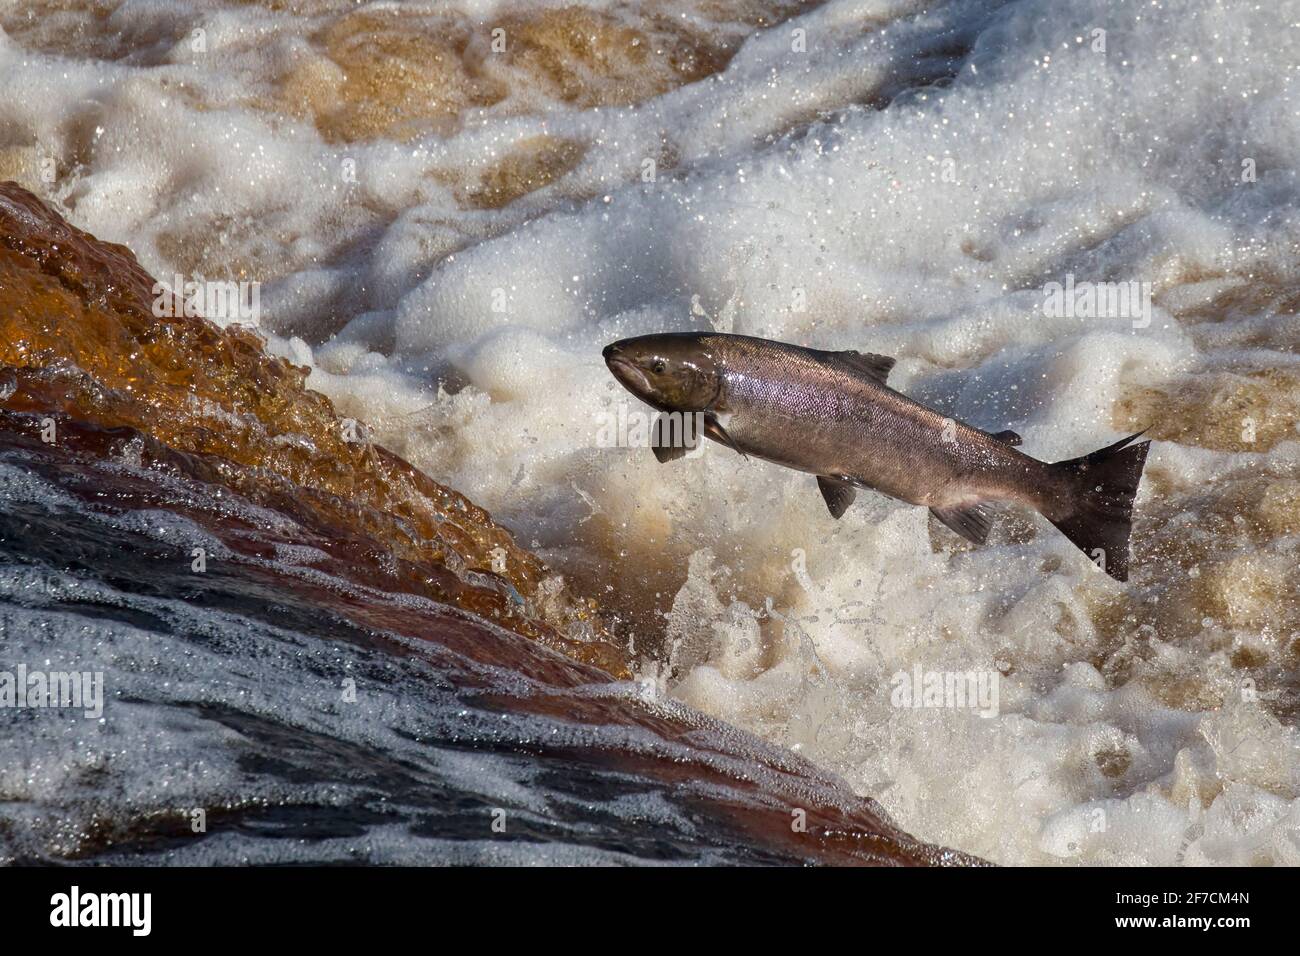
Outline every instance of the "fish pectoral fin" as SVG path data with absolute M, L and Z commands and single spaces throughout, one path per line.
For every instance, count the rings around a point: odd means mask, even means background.
M 714 416 L 710 415 L 705 417 L 705 435 L 731 448 L 744 458 L 748 458 L 738 446 L 724 428 Z
M 659 462 L 664 463 L 682 458 L 689 452 L 694 450 L 702 439 L 690 429 L 690 435 L 684 427 L 673 427 L 672 421 L 663 415 L 658 415 L 652 424 L 650 442 L 652 451 Z
M 971 505 L 946 508 L 930 508 L 932 514 L 943 524 L 967 540 L 981 545 L 986 542 L 992 526 L 993 516 L 991 508 L 981 503 Z
M 689 450 L 683 447 L 652 445 L 651 450 L 659 463 L 666 463 L 684 457 Z
M 863 376 L 880 385 L 885 385 L 888 375 L 896 363 L 895 359 L 891 357 L 872 353 L 861 353 L 855 350 L 826 353 L 854 373 Z
M 1019 434 L 1011 430 L 1004 430 L 992 434 L 994 438 L 1003 443 L 1010 446 L 1018 446 L 1022 444 L 1023 440 Z
M 832 518 L 839 519 L 853 502 L 856 495 L 856 489 L 851 485 L 840 479 L 826 476 L 817 476 L 818 485 Z

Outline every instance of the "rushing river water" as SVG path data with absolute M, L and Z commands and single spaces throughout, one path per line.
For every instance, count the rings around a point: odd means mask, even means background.
M 921 844 L 896 828 L 873 802 L 804 760 L 631 681 L 626 658 L 591 609 L 475 506 L 361 437 L 360 426 L 302 387 L 303 370 L 262 355 L 256 340 L 195 317 L 153 315 L 150 281 L 126 252 L 76 232 L 32 195 L 7 183 L 0 186 L 0 358 L 0 721 L 0 858 L 3 862 L 300 863 L 865 863 L 904 865 L 972 862 L 959 853 Z
M 883 822 L 871 798 L 908 834 L 1002 863 L 1300 864 L 1300 219 L 1297 3 L 917 0 L 371 3 L 201 0 L 0 0 L 0 179 L 15 179 L 98 239 L 128 245 L 144 267 L 126 304 L 117 262 L 99 283 L 14 239 L 36 215 L 8 194 L 8 247 L 53 283 L 0 271 L 0 365 L 29 370 L 0 385 L 13 442 L 1 460 L 4 661 L 101 661 L 110 697 L 104 725 L 29 711 L 4 713 L 0 840 L 9 859 L 142 853 L 200 859 L 936 859 Z M 1147 426 L 1155 440 L 1137 502 L 1130 582 L 1111 581 L 1036 517 L 1006 513 L 988 546 L 972 550 L 918 510 L 864 493 L 842 521 L 831 521 L 811 479 L 711 447 L 662 467 L 645 448 L 609 446 L 607 426 L 640 411 L 600 362 L 601 346 L 629 334 L 707 328 L 896 356 L 895 387 L 985 429 L 1015 429 L 1034 458 L 1068 459 Z M 302 374 L 262 361 L 247 333 L 174 342 L 138 321 L 126 343 L 95 315 L 147 312 L 150 278 L 257 282 L 259 333 Z M 981 706 L 909 706 L 898 686 L 958 674 L 997 689 Z M 787 837 L 805 777 L 825 812 L 816 849 Z M 520 816 L 517 842 L 474 834 L 494 807 Z M 188 804 L 209 808 L 206 840 L 174 833 Z M 68 425 L 69 444 L 40 442 L 40 419 L 57 409 Z M 1106 295 L 1133 292 L 1109 314 L 1072 293 Z M 212 538 L 206 577 L 190 570 L 190 551 Z M 673 774 L 680 745 L 708 772 Z M 410 621 L 427 617 L 450 636 L 429 642 Z M 356 421 L 361 439 L 341 441 L 335 420 Z M 713 798 L 748 778 L 756 793 Z

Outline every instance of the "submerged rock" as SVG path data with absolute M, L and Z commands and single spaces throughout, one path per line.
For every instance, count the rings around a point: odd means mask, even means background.
M 258 504 L 289 512 L 322 536 L 318 546 L 352 575 L 391 590 L 408 591 L 465 609 L 620 677 L 628 674 L 622 652 L 605 638 L 591 606 L 570 596 L 538 558 L 517 546 L 510 534 L 464 496 L 435 482 L 396 455 L 367 440 L 364 424 L 338 416 L 327 398 L 303 386 L 309 370 L 267 355 L 258 336 L 236 325 L 225 329 L 159 298 L 157 285 L 125 247 L 103 242 L 74 228 L 36 197 L 10 182 L 0 187 L 0 395 L 12 426 L 51 433 L 55 441 L 105 452 L 106 429 L 122 444 L 137 436 L 151 461 L 167 460 L 192 476 L 228 486 Z

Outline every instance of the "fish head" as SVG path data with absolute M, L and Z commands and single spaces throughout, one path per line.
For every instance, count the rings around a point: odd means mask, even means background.
M 618 341 L 607 346 L 602 354 L 612 374 L 622 385 L 639 398 L 662 411 L 698 412 L 707 410 L 720 393 L 722 382 L 721 370 L 703 336 L 695 333 L 647 335 Z

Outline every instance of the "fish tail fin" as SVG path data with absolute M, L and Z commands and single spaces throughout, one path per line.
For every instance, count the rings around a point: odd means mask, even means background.
M 1131 444 L 1145 432 L 1140 432 L 1080 458 L 1055 463 L 1052 467 L 1065 473 L 1073 483 L 1072 510 L 1067 516 L 1052 523 L 1073 543 L 1112 577 L 1125 582 L 1128 576 L 1132 508 L 1151 441 Z

